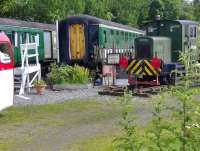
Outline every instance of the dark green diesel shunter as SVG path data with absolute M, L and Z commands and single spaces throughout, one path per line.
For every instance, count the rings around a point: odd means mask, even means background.
M 147 36 L 161 36 L 170 38 L 172 43 L 171 52 L 172 53 L 171 56 L 172 62 L 178 62 L 180 52 L 190 49 L 197 49 L 197 37 L 198 23 L 194 21 L 184 20 L 159 20 L 161 21 L 156 21 L 150 22 L 144 25 L 143 28 L 146 32 Z
M 185 20 L 159 20 L 151 22 L 144 25 L 142 29 L 146 31 L 146 36 L 136 38 L 135 43 L 135 49 L 136 53 L 135 57 L 129 64 L 127 69 L 130 75 L 129 82 L 131 84 L 139 83 L 144 84 L 156 85 L 160 83 L 170 83 L 170 82 L 174 83 L 177 79 L 176 76 L 181 76 L 178 74 L 172 74 L 172 71 L 177 70 L 180 72 L 184 73 L 184 66 L 180 64 L 179 59 L 181 51 L 182 52 L 193 49 L 196 50 L 197 48 L 197 35 L 198 23 L 193 21 Z M 198 54 L 194 54 L 195 59 L 200 56 Z

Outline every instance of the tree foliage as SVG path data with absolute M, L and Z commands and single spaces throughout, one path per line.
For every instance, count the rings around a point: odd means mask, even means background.
M 200 0 L 194 0 L 193 3 L 189 3 L 184 0 L 122 0 L 72 0 L 12 0 L 0 0 L 0 6 L 1 10 L 0 13 L 0 17 L 5 17 L 14 18 L 31 21 L 36 21 L 49 23 L 53 23 L 57 20 L 62 19 L 68 16 L 73 15 L 82 14 L 86 14 L 99 17 L 105 19 L 126 24 L 133 26 L 137 26 L 147 21 L 154 19 L 155 15 L 160 15 L 162 19 L 194 19 L 200 22 Z
M 194 14 L 195 21 L 196 20 L 200 22 L 200 0 L 194 0 L 193 4 L 194 8 L 194 12 L 195 16 Z

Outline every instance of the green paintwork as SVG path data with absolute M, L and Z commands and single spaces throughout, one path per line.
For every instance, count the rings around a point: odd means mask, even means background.
M 149 49 L 144 51 L 150 51 L 150 56 L 147 58 L 143 58 L 146 59 L 151 59 L 157 55 L 157 57 L 161 59 L 166 63 L 171 63 L 171 39 L 166 37 L 154 37 L 146 36 L 144 37 L 139 37 L 135 39 L 136 56 L 137 58 L 137 52 L 142 50 L 140 50 L 139 51 L 138 46 L 142 46 L 147 48 L 148 47 Z
M 28 33 L 29 35 L 29 40 L 31 35 L 35 35 L 38 34 L 39 36 L 39 44 L 38 48 L 39 56 L 39 60 L 42 61 L 44 60 L 44 34 L 42 30 L 31 28 L 16 27 L 12 26 L 0 25 L 0 31 L 1 31 L 5 32 L 8 36 L 9 38 L 9 34 L 11 36 L 15 31 L 17 34 L 17 38 L 18 40 L 17 45 L 16 45 L 12 43 L 14 50 L 13 48 L 14 52 L 14 57 L 15 65 L 19 65 L 21 64 L 21 60 L 20 45 L 21 44 L 20 39 L 20 35 L 22 35 Z M 15 39 L 14 36 L 15 35 L 13 35 L 13 39 Z
M 116 29 L 112 29 L 112 27 L 108 28 L 104 27 L 99 27 L 99 44 L 100 48 L 120 48 L 118 49 L 126 48 L 130 48 L 134 47 L 134 39 L 140 35 L 138 33 L 134 33 Z
M 165 20 L 160 23 L 160 31 L 159 36 L 165 36 L 171 38 L 172 44 L 172 57 L 171 55 L 172 62 L 177 62 L 179 58 L 179 55 L 180 51 L 184 51 L 184 28 L 182 24 L 180 22 L 176 21 L 171 21 Z M 148 28 L 147 31 L 147 35 L 150 36 L 157 36 L 157 25 L 154 21 Z

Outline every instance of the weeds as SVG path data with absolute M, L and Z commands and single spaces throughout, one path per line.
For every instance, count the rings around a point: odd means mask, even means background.
M 140 147 L 140 143 L 138 141 L 136 131 L 135 118 L 133 115 L 134 107 L 133 109 L 133 104 L 131 103 L 132 95 L 131 95 L 127 93 L 126 92 L 124 96 L 120 98 L 121 103 L 123 107 L 122 112 L 122 119 L 120 123 L 120 125 L 122 128 L 124 132 L 124 135 L 114 140 L 114 144 L 117 150 L 120 151 L 138 151 Z
M 192 51 L 187 51 L 180 54 L 180 62 L 184 65 L 185 69 L 185 74 L 183 78 L 183 84 L 175 86 L 168 90 L 168 97 L 170 93 L 172 97 L 178 100 L 173 102 L 178 104 L 170 106 L 166 104 L 167 101 L 164 93 L 162 93 L 157 97 L 153 99 L 154 104 L 153 113 L 153 118 L 146 131 L 146 136 L 138 135 L 137 128 L 134 124 L 132 124 L 135 118 L 130 119 L 132 112 L 130 112 L 130 109 L 127 110 L 128 103 L 130 99 L 129 97 L 125 96 L 121 99 L 126 103 L 123 106 L 124 109 L 122 114 L 123 124 L 121 124 L 125 133 L 123 137 L 119 138 L 117 148 L 121 151 L 141 151 L 145 150 L 150 151 L 199 151 L 200 147 L 200 111 L 199 102 L 193 99 L 195 95 L 199 95 L 200 91 L 199 87 L 198 89 L 190 88 L 199 81 L 200 77 L 199 71 L 200 71 L 198 66 L 196 66 L 192 56 Z M 137 141 L 139 137 L 141 140 Z M 143 145 L 141 147 L 141 141 Z
M 153 99 L 154 105 L 153 118 L 151 126 L 147 132 L 147 137 L 151 142 L 151 144 L 148 144 L 148 148 L 149 150 L 153 150 L 164 151 L 163 144 L 162 146 L 162 141 L 161 139 L 164 128 L 165 128 L 163 124 L 163 119 L 162 115 L 165 107 L 164 104 L 164 96 L 162 95 L 160 96 L 158 96 Z

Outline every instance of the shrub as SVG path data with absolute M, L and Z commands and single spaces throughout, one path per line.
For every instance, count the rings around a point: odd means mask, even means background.
M 136 126 L 135 117 L 133 116 L 134 111 L 133 104 L 131 104 L 132 95 L 126 92 L 124 96 L 120 98 L 121 103 L 123 108 L 122 109 L 122 119 L 119 123 L 124 133 L 121 137 L 116 138 L 114 141 L 114 145 L 117 151 L 139 151 L 141 147 L 141 143 L 138 140 L 138 135 L 136 131 Z
M 38 80 L 34 82 L 34 87 L 43 86 L 44 86 L 46 85 L 45 81 L 41 80 Z
M 51 71 L 48 76 L 48 83 L 52 85 L 53 84 L 67 84 L 65 83 L 72 84 L 84 84 L 88 83 L 89 79 L 89 73 L 88 69 L 85 68 L 77 65 L 74 66 L 64 65 L 59 66 L 55 64 L 52 64 L 51 67 Z

